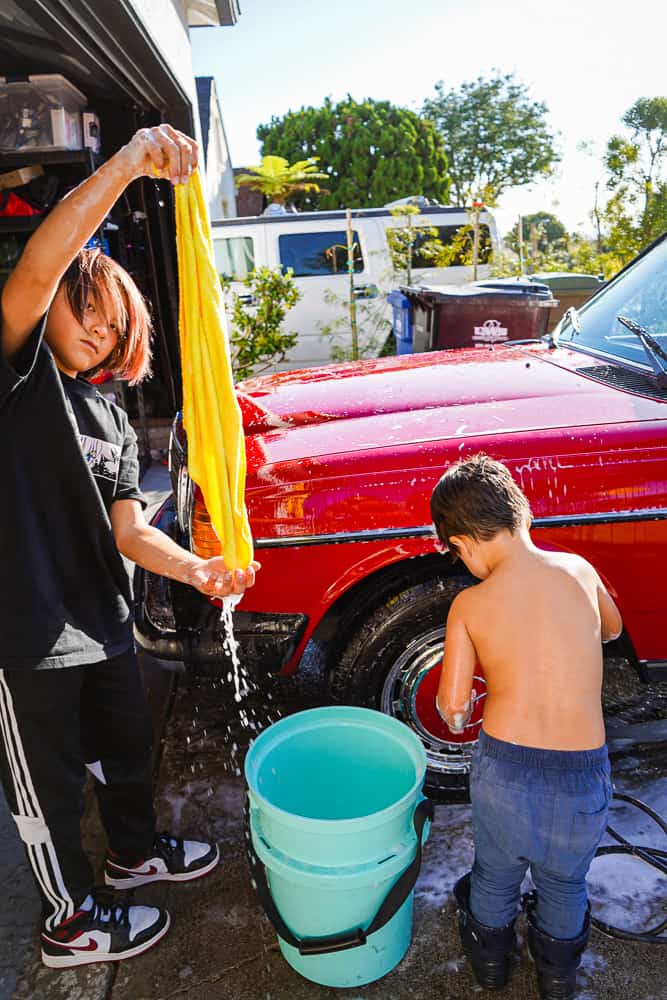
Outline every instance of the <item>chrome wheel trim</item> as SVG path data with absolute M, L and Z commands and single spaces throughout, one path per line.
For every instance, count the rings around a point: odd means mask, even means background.
M 477 739 L 462 743 L 452 743 L 438 739 L 423 726 L 415 710 L 415 702 L 418 689 L 423 678 L 442 658 L 445 630 L 445 626 L 440 626 L 414 639 L 396 660 L 387 674 L 380 695 L 380 707 L 383 712 L 396 718 L 411 728 L 425 746 L 428 770 L 442 774 L 463 775 L 469 771 L 472 752 Z

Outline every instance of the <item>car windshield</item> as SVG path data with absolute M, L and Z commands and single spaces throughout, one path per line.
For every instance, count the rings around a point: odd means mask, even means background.
M 656 370 L 640 338 L 619 320 L 620 316 L 632 321 L 652 337 L 663 350 L 667 350 L 667 237 L 661 242 L 579 310 L 576 321 L 566 315 L 557 334 L 560 343 L 630 365 L 652 373 Z

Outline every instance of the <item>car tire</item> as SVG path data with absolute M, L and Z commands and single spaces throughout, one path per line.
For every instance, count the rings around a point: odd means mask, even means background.
M 464 801 L 468 796 L 470 758 L 480 728 L 485 694 L 485 683 L 480 672 L 476 671 L 475 688 L 478 698 L 470 723 L 462 735 L 451 734 L 435 711 L 435 695 L 442 656 L 447 615 L 455 595 L 475 582 L 472 577 L 454 577 L 417 583 L 386 598 L 363 623 L 356 622 L 356 628 L 329 674 L 329 689 L 333 700 L 342 703 L 366 706 L 392 715 L 409 726 L 422 739 L 427 755 L 426 792 L 433 798 Z

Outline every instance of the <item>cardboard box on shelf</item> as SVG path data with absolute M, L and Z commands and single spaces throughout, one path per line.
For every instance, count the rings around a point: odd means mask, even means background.
M 11 171 L 0 174 L 0 190 L 16 188 L 25 184 L 44 173 L 43 167 L 39 164 L 34 164 Z

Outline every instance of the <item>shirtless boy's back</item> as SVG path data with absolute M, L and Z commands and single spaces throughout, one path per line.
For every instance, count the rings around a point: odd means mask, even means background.
M 437 709 L 453 731 L 461 731 L 470 717 L 473 673 L 479 662 L 488 682 L 482 729 L 470 772 L 475 864 L 455 887 L 463 943 L 481 985 L 498 989 L 507 979 L 520 886 L 528 866 L 538 890 L 528 907 L 530 949 L 536 960 L 541 1000 L 567 1000 L 574 995 L 576 969 L 588 938 L 589 922 L 585 877 L 605 828 L 611 789 L 601 705 L 602 642 L 619 636 L 622 626 L 619 612 L 593 567 L 577 555 L 539 550 L 530 539 L 530 507 L 506 467 L 482 454 L 450 468 L 435 488 L 430 506 L 439 539 L 481 582 L 456 596 L 448 615 L 443 668 L 437 698 Z
M 463 628 L 485 672 L 488 692 L 484 712 L 484 729 L 491 737 L 528 746 L 559 750 L 584 750 L 602 746 L 605 737 L 601 706 L 602 642 L 619 632 L 620 618 L 593 567 L 576 555 L 542 551 L 533 546 L 527 531 L 520 531 L 498 546 L 506 556 L 478 587 L 470 588 L 457 598 L 448 623 L 448 644 L 454 658 L 457 654 L 455 630 Z

